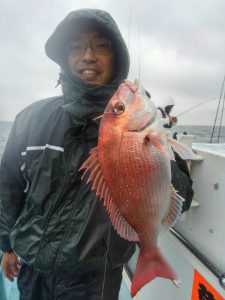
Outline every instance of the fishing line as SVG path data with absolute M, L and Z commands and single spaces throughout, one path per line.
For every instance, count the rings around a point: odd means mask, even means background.
M 141 17 L 139 17 L 138 22 L 138 27 L 137 25 L 138 29 L 137 35 L 138 45 L 138 76 L 140 82 L 141 64 L 141 55 L 140 38 L 140 21 Z M 128 26 L 128 43 L 127 41 L 128 47 L 129 52 L 130 50 L 130 42 L 131 28 L 132 12 L 132 5 L 130 5 L 129 19 Z
M 139 83 L 141 79 L 141 74 L 140 76 L 141 70 L 141 44 L 140 29 L 140 19 L 139 17 L 138 24 L 138 51 L 139 49 L 138 54 L 138 73 Z
M 107 243 L 106 251 L 105 256 L 106 256 L 105 258 L 105 262 L 104 271 L 103 280 L 102 291 L 101 300 L 104 300 L 104 292 L 105 282 L 106 274 L 107 262 L 108 252 L 110 239 L 111 229 L 111 221 L 110 219 L 109 229 Z
M 192 110 L 197 107 L 205 104 L 209 102 L 217 100 L 218 99 L 211 99 L 207 101 L 196 105 L 188 109 L 177 115 L 177 117 L 178 117 L 185 114 L 186 113 Z
M 128 28 L 128 50 L 131 50 L 129 49 L 130 43 L 130 34 L 131 22 L 131 18 L 132 6 L 130 5 L 129 19 Z

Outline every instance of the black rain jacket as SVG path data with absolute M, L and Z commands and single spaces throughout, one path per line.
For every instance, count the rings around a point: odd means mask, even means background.
M 46 52 L 49 57 L 60 65 L 62 71 L 61 80 L 64 95 L 35 102 L 17 115 L 2 158 L 0 170 L 0 249 L 5 252 L 13 249 L 24 262 L 42 272 L 67 273 L 79 272 L 90 270 L 103 271 L 107 252 L 107 270 L 120 266 L 130 258 L 134 249 L 134 244 L 122 239 L 110 225 L 109 217 L 102 204 L 81 178 L 79 168 L 88 156 L 90 150 L 97 145 L 98 130 L 99 124 L 91 119 L 103 113 L 108 101 L 119 85 L 127 76 L 129 68 L 129 55 L 124 41 L 116 24 L 109 14 L 103 11 L 97 10 L 82 9 L 71 13 L 60 23 L 46 44 Z M 69 74 L 65 63 L 66 51 L 65 47 L 80 20 L 91 20 L 99 24 L 107 33 L 111 40 L 116 57 L 116 74 L 111 83 L 102 87 L 85 83 Z

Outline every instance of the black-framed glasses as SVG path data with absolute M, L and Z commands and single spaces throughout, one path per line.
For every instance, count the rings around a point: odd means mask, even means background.
M 107 39 L 102 37 L 98 37 L 98 38 L 93 39 L 88 43 L 82 40 L 78 40 L 72 41 L 67 44 L 67 53 L 73 55 L 80 55 L 82 54 L 89 48 L 97 54 L 107 54 L 111 52 L 112 50 L 111 41 L 110 41 Z

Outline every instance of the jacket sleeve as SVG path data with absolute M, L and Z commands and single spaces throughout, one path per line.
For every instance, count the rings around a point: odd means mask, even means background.
M 24 191 L 26 185 L 26 181 L 23 176 L 21 169 L 22 164 L 21 153 L 21 136 L 17 136 L 17 131 L 18 123 L 16 118 L 14 123 L 5 148 L 1 162 L 0 169 L 0 249 L 4 252 L 11 251 L 9 236 L 9 234 L 17 219 L 23 207 L 24 203 L 25 196 Z
M 157 108 L 157 111 L 158 115 L 161 119 L 163 126 L 167 125 L 165 126 L 169 127 L 170 123 L 169 117 L 164 117 L 160 108 Z
M 163 118 L 161 119 L 162 121 L 163 126 L 166 125 L 170 126 L 170 121 L 168 117 L 167 118 Z
M 185 201 L 183 203 L 182 212 L 189 210 L 191 205 L 194 193 L 194 192 L 192 188 L 192 184 L 193 182 L 190 176 L 190 175 L 186 161 L 181 158 L 176 152 L 174 152 L 175 158 L 176 161 L 171 161 L 172 182 L 173 186 L 177 190 L 179 195 L 183 197 Z

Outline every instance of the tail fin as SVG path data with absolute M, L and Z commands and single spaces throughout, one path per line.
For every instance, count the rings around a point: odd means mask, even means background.
M 148 255 L 141 250 L 138 259 L 137 265 L 134 274 L 132 282 L 131 291 L 131 296 L 134 297 L 139 290 L 146 284 L 152 280 L 156 277 L 162 277 L 172 279 L 172 280 L 177 279 L 176 275 L 165 259 L 161 254 L 158 248 L 152 254 Z

